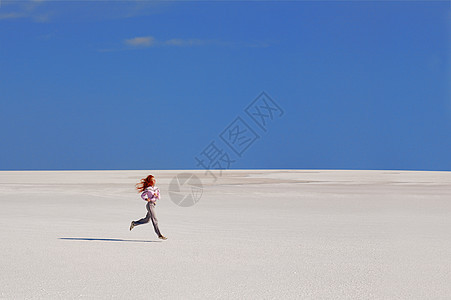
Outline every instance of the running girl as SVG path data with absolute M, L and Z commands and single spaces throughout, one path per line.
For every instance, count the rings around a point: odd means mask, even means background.
M 139 192 L 141 192 L 141 198 L 147 202 L 146 206 L 147 212 L 145 217 L 137 221 L 132 221 L 130 227 L 130 232 L 135 226 L 148 223 L 151 219 L 155 231 L 157 235 L 160 239 L 166 240 L 167 238 L 161 234 L 158 226 L 158 222 L 155 213 L 155 209 L 156 201 L 160 199 L 160 193 L 159 189 L 155 185 L 156 181 L 154 175 L 149 175 L 145 178 L 141 179 L 140 183 L 137 184 L 136 187 Z

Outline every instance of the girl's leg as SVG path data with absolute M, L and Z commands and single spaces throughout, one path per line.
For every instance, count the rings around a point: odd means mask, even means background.
M 155 212 L 154 207 L 154 205 L 149 202 L 147 206 L 148 207 L 148 211 L 150 214 L 150 215 L 153 225 L 155 231 L 159 238 L 160 237 L 163 235 L 160 232 L 158 225 L 158 223 Z
M 151 215 L 149 211 L 149 209 L 145 217 L 137 221 L 133 221 L 132 224 L 135 226 L 148 223 L 150 219 Z

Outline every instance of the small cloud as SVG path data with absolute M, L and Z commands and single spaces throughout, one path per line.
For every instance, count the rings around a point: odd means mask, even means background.
M 48 8 L 43 4 L 45 0 L 29 0 L 25 1 L 6 1 L 4 9 L 10 11 L 6 13 L 0 13 L 0 20 L 16 19 L 21 18 L 26 19 L 30 19 L 35 22 L 49 22 L 50 13 L 46 12 Z M 0 0 L 0 9 L 3 9 L 2 4 Z
M 55 32 L 50 33 L 37 36 L 36 38 L 40 40 L 49 40 L 55 37 Z
M 12 19 L 23 18 L 27 16 L 21 13 L 11 12 L 12 13 L 8 13 L 0 14 L 0 20 Z
M 173 46 L 199 46 L 208 44 L 208 41 L 201 40 L 197 39 L 171 39 L 163 42 L 164 45 Z
M 155 39 L 151 36 L 146 36 L 142 37 L 137 37 L 129 39 L 124 40 L 124 43 L 129 46 L 136 47 L 148 47 L 152 46 L 155 42 Z
M 34 21 L 40 23 L 45 23 L 50 21 L 50 14 L 40 14 L 42 15 L 37 15 L 34 17 L 33 18 Z
M 103 52 L 122 51 L 126 50 L 135 49 L 139 49 L 153 47 L 191 47 L 210 46 L 233 47 L 257 47 L 261 48 L 268 47 L 272 44 L 268 42 L 261 42 L 257 41 L 253 42 L 230 42 L 218 40 L 187 39 L 175 38 L 164 40 L 158 40 L 152 36 L 144 36 L 140 37 L 136 37 L 128 39 L 124 39 L 123 42 L 127 47 L 123 48 L 107 48 L 99 49 L 96 51 Z

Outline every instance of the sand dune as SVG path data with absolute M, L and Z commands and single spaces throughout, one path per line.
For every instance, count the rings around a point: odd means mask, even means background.
M 202 171 L 134 171 L 0 171 L 0 298 L 13 299 L 31 298 L 60 299 L 84 298 L 193 299 L 209 298 L 280 299 L 451 299 L 451 172 L 300 170 L 225 170 L 216 182 Z M 156 208 L 160 229 L 169 239 L 163 242 L 157 238 L 150 224 L 139 226 L 129 232 L 129 222 L 145 216 L 145 203 L 134 190 L 135 182 L 150 173 L 154 174 L 163 196 Z M 177 173 L 196 173 L 203 185 L 201 197 L 194 206 L 180 207 L 170 200 L 169 187 Z M 185 185 L 180 193 L 190 193 L 190 187 Z

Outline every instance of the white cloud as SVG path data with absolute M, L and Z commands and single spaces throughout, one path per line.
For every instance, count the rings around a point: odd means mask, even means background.
M 141 48 L 161 46 L 180 47 L 209 46 L 207 45 L 220 46 L 230 46 L 253 47 L 266 47 L 270 44 L 266 43 L 234 43 L 216 40 L 189 39 L 174 38 L 165 40 L 158 40 L 152 36 L 145 36 L 141 37 L 136 37 L 124 40 L 123 43 L 134 48 Z
M 41 9 L 44 2 L 44 0 L 30 0 L 28 1 L 5 1 L 3 6 L 0 6 L 0 9 L 5 12 L 0 13 L 0 20 L 16 19 L 21 18 L 29 18 L 37 22 L 43 22 L 48 20 L 49 13 L 43 14 Z M 0 5 L 2 1 L 0 0 Z
M 49 22 L 50 20 L 50 15 L 52 14 L 39 14 L 41 15 L 37 15 L 33 17 L 33 20 L 36 22 L 42 23 Z
M 124 43 L 129 46 L 137 48 L 141 48 L 157 46 L 168 46 L 183 47 L 196 46 L 200 46 L 208 44 L 211 44 L 211 41 L 206 40 L 194 39 L 182 39 L 176 38 L 163 41 L 157 41 L 154 37 L 150 36 L 144 36 L 142 37 L 136 37 L 124 40 Z
M 210 43 L 209 41 L 197 39 L 169 39 L 171 40 L 167 40 L 162 43 L 163 45 L 172 46 L 200 46 L 205 45 Z
M 136 47 L 148 47 L 152 46 L 155 42 L 155 39 L 151 36 L 146 36 L 142 37 L 137 37 L 129 39 L 124 40 L 124 43 L 129 46 Z
M 28 17 L 26 15 L 22 13 L 12 12 L 10 13 L 6 13 L 0 14 L 0 20 L 13 19 Z
M 144 16 L 161 13 L 173 5 L 170 1 L 136 0 L 81 0 L 77 1 L 69 0 L 0 0 L 0 21 L 6 21 L 21 18 L 30 20 L 36 22 L 52 22 L 68 18 L 75 20 L 101 20 L 131 18 L 139 16 Z

